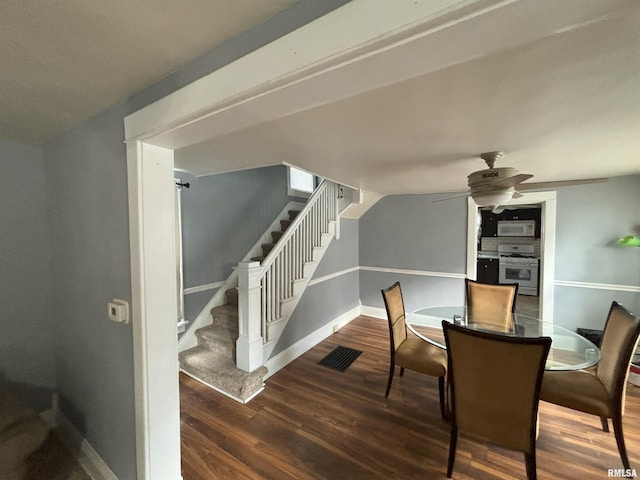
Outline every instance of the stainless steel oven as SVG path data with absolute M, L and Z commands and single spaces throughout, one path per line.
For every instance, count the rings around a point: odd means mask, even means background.
M 507 245 L 499 245 L 499 283 L 519 283 L 518 294 L 537 296 L 538 292 L 539 260 L 533 256 L 533 246 L 519 245 L 515 246 Z

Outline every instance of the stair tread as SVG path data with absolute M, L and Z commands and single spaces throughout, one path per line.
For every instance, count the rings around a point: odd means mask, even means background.
M 238 317 L 238 304 L 224 304 L 219 306 L 212 308 L 210 312 L 212 316 L 215 315 L 227 315 L 231 316 Z
M 198 346 L 181 353 L 180 358 L 180 368 L 206 383 L 232 395 L 242 400 L 246 400 L 263 387 L 263 377 L 269 371 L 263 365 L 252 372 L 245 372 L 237 368 L 232 358 L 210 351 L 202 346 Z
M 225 292 L 225 297 L 227 304 L 236 305 L 238 304 L 238 292 L 237 287 L 232 287 L 234 288 L 227 289 Z
M 235 341 L 239 337 L 237 325 L 235 328 L 231 327 L 223 327 L 212 325 L 198 329 L 195 333 L 196 333 L 197 338 L 207 342 L 224 341 Z

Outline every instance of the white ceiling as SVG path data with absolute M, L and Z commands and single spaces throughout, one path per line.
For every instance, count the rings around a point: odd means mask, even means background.
M 532 13 L 529 0 L 463 0 L 457 6 L 462 13 L 468 5 L 491 5 L 468 22 L 455 23 L 455 11 L 446 10 L 441 28 L 424 38 L 422 58 L 399 49 L 372 57 L 366 75 L 393 77 L 392 72 L 419 61 L 421 73 L 359 90 L 353 86 L 364 82 L 362 73 L 340 78 L 355 93 L 265 120 L 247 107 L 238 128 L 223 128 L 208 141 L 176 151 L 176 166 L 203 175 L 286 162 L 351 186 L 381 194 L 446 192 L 465 189 L 467 174 L 485 167 L 478 154 L 499 149 L 506 153 L 497 166 L 511 166 L 536 176 L 532 181 L 567 180 L 640 173 L 640 3 L 636 0 L 584 0 L 546 1 Z M 149 0 L 70 0 L 62 2 L 24 0 L 0 4 L 0 137 L 36 144 L 44 143 L 142 89 L 291 5 L 297 0 L 191 0 L 184 2 Z M 375 0 L 356 0 L 347 7 L 362 9 L 358 18 L 363 25 L 375 21 Z M 548 22 L 551 17 L 555 25 L 543 35 L 528 35 L 527 25 Z M 322 89 L 339 89 L 316 82 L 308 97 L 322 97 Z M 340 20 L 340 8 L 327 16 Z M 323 29 L 328 39 L 336 32 L 331 28 Z M 403 7 L 423 2 L 402 0 Z M 473 28 L 461 36 L 461 28 Z M 486 42 L 491 48 L 476 48 Z M 349 28 L 361 28 L 352 21 Z
M 486 167 L 477 156 L 484 151 L 501 150 L 506 153 L 496 166 L 511 166 L 536 176 L 532 181 L 582 179 L 640 173 L 640 2 L 626 0 L 602 2 L 580 0 L 564 2 L 545 2 L 534 17 L 517 18 L 496 28 L 494 11 L 481 16 L 471 37 L 477 37 L 477 42 L 504 32 L 503 44 L 484 55 L 459 55 L 463 60 L 396 83 L 226 133 L 176 152 L 176 166 L 201 175 L 271 164 L 288 163 L 351 186 L 381 194 L 446 192 L 465 189 L 467 174 Z M 556 15 L 559 23 L 553 32 L 525 42 L 517 39 L 520 26 Z M 434 36 L 428 54 L 447 50 L 458 36 L 441 36 L 446 42 Z M 387 60 L 390 69 L 404 61 L 401 55 Z M 581 8 L 586 16 L 576 23 Z M 350 82 L 362 82 L 362 77 L 355 77 Z
M 40 0 L 0 1 L 0 136 L 28 143 L 39 144 L 51 139 L 148 86 L 228 40 L 257 25 L 297 0 L 198 0 L 178 1 L 156 0 L 76 0 L 55 1 Z

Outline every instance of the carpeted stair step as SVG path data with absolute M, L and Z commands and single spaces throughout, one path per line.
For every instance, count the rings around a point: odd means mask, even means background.
M 293 220 L 280 220 L 281 229 L 283 232 L 291 225 L 292 221 Z
M 213 321 L 212 326 L 220 328 L 238 329 L 238 305 L 228 304 L 221 306 L 215 307 L 210 311 Z
M 180 356 L 180 365 L 182 369 L 198 379 L 243 401 L 249 398 L 263 387 L 263 377 L 268 371 L 266 367 L 262 366 L 250 373 L 238 369 L 232 360 L 228 357 L 199 346 L 183 352 Z
M 289 210 L 288 212 L 289 218 L 290 220 L 294 220 L 300 212 L 300 210 Z
M 198 340 L 198 346 L 206 347 L 208 350 L 219 353 L 235 360 L 236 350 L 236 341 L 238 337 L 238 328 L 222 328 L 211 325 L 197 330 L 195 333 Z
M 266 243 L 268 244 L 263 244 L 261 245 L 263 256 L 266 257 L 271 250 L 272 250 L 275 245 L 274 243 Z
M 276 231 L 272 232 L 271 233 L 272 239 L 272 243 L 277 243 L 278 241 L 282 236 L 284 232 Z
M 226 303 L 232 305 L 238 305 L 238 292 L 237 287 L 236 287 L 225 290 L 225 295 Z

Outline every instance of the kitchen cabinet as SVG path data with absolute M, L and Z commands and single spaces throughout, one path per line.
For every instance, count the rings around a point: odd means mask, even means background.
M 493 284 L 499 284 L 499 260 L 496 258 L 477 258 L 477 281 L 482 283 Z

